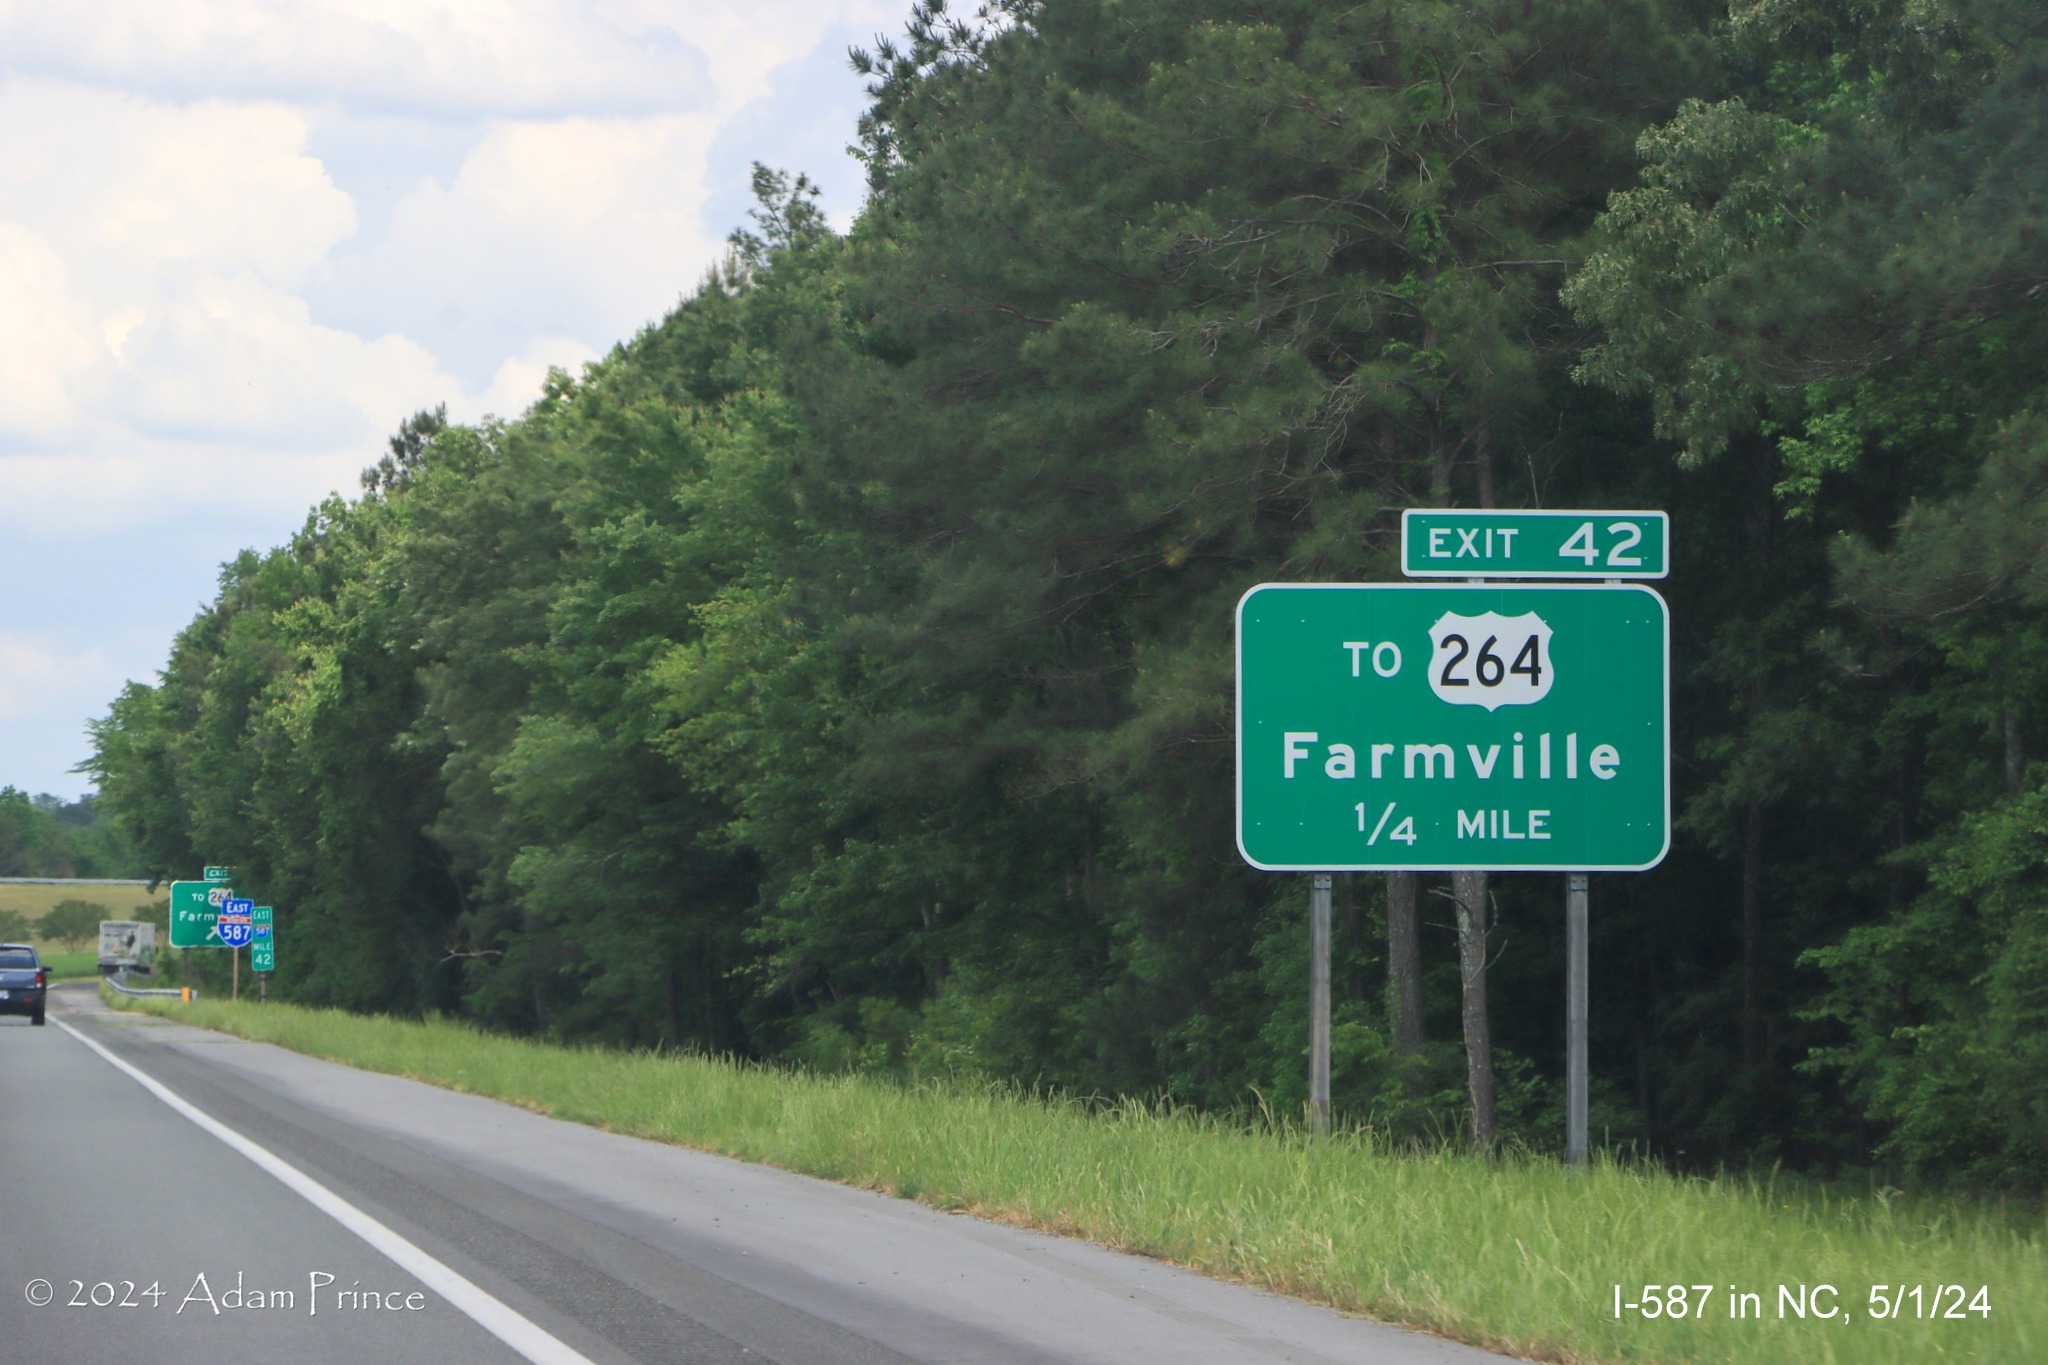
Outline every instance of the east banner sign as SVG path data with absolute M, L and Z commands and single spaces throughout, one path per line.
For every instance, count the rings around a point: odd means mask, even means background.
M 1487 586 L 1404 584 L 1261 584 L 1240 599 L 1237 617 L 1237 835 L 1246 862 L 1270 871 L 1403 870 L 1643 870 L 1662 861 L 1669 844 L 1668 612 L 1658 593 L 1636 584 Z

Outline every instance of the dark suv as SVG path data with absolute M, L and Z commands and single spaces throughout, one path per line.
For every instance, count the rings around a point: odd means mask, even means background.
M 34 1025 L 44 1025 L 45 1017 L 48 971 L 40 962 L 34 948 L 26 945 L 0 944 L 0 1014 L 27 1014 Z

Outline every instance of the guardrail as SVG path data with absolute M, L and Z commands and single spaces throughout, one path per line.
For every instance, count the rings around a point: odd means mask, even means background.
M 123 886 L 134 886 L 151 887 L 157 884 L 145 879 L 70 878 L 0 877 L 0 885 Z
M 131 997 L 177 997 L 186 1002 L 198 997 L 198 990 L 192 987 L 166 988 L 132 988 L 125 984 L 125 972 L 102 977 L 103 982 L 118 992 Z

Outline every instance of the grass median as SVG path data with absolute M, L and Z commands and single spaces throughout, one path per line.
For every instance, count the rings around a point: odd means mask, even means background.
M 277 1005 L 151 1000 L 127 1003 L 169 1017 L 360 1067 L 505 1100 L 560 1118 L 742 1158 L 1142 1252 L 1223 1276 L 1532 1358 L 1576 1362 L 2022 1362 L 2048 1359 L 2048 1234 L 2041 1217 L 1890 1196 L 1854 1197 L 1793 1181 L 1747 1178 L 1685 1179 L 1644 1164 L 1604 1160 L 1575 1175 L 1548 1158 L 1510 1156 L 1488 1163 L 1455 1152 L 1392 1152 L 1363 1132 L 1312 1143 L 1290 1126 L 1247 1126 L 1158 1104 L 1092 1108 L 988 1086 L 899 1086 L 859 1077 L 822 1077 L 717 1059 L 628 1053 L 497 1037 L 448 1021 L 410 1022 Z M 1685 1316 L 1648 1316 L 1649 1287 L 1684 1283 Z M 1960 1316 L 1951 1293 L 1933 1301 L 1936 1285 L 1963 1286 Z

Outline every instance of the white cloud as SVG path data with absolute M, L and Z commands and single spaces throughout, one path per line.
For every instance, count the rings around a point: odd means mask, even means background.
M 821 203 L 837 230 L 846 231 L 866 195 L 865 169 L 845 150 L 856 140 L 858 119 L 866 104 L 865 83 L 847 64 L 848 47 L 869 44 L 873 35 L 849 25 L 834 25 L 818 35 L 809 51 L 773 70 L 761 94 L 725 118 L 710 151 L 709 188 L 704 214 L 707 227 L 721 234 L 748 223 L 747 214 L 753 207 L 749 169 L 754 162 L 809 177 L 822 191 Z
M 822 32 L 841 27 L 861 35 L 860 46 L 872 46 L 867 39 L 877 33 L 900 34 L 911 8 L 907 0 L 754 0 L 707 3 L 684 0 L 652 0 L 642 8 L 669 12 L 686 11 L 688 32 L 710 53 L 724 111 L 767 94 L 774 71 L 812 51 Z
M 820 173 L 852 137 L 858 82 L 844 72 L 843 46 L 901 26 L 901 0 L 0 0 L 0 759 L 0 778 L 70 792 L 83 715 L 99 714 L 121 681 L 161 659 L 173 633 L 214 590 L 214 567 L 243 548 L 280 544 L 327 492 L 349 493 L 405 415 L 444 400 L 457 421 L 524 412 L 554 364 L 574 371 L 668 310 L 704 276 L 743 209 L 747 160 Z M 840 197 L 857 203 L 857 173 Z
M 840 23 L 864 32 L 899 29 L 910 6 L 897 0 L 442 0 L 0 0 L 0 46 L 10 69 L 179 96 L 281 97 L 298 102 L 336 101 L 357 110 L 476 116 L 618 115 L 729 108 L 763 94 L 768 71 L 801 55 L 821 29 Z
M 460 411 L 451 411 L 451 419 L 471 422 L 487 415 L 510 419 L 517 417 L 538 400 L 549 370 L 555 367 L 578 376 L 584 365 L 599 358 L 597 350 L 572 337 L 548 337 L 531 342 L 519 354 L 504 360 L 479 398 L 465 401 Z
M 383 238 L 337 258 L 332 281 L 312 295 L 320 314 L 359 327 L 380 310 L 404 311 L 409 330 L 460 376 L 481 384 L 505 357 L 538 336 L 573 336 L 601 348 L 658 318 L 696 283 L 723 248 L 702 225 L 706 154 L 716 124 L 701 115 L 493 123 L 448 184 L 422 184 L 397 202 Z
M 183 105 L 46 80 L 11 77 L 0 83 L 0 216 L 40 235 L 74 267 L 74 275 L 97 299 L 127 299 L 181 273 L 247 269 L 282 287 L 298 288 L 320 269 L 335 245 L 355 232 L 354 205 L 305 150 L 309 124 L 304 113 L 280 103 L 231 103 L 211 99 Z
M 164 537 L 199 536 L 212 539 L 211 562 L 225 561 L 246 546 L 280 542 L 327 493 L 358 494 L 360 474 L 381 452 L 381 441 L 362 441 L 311 453 L 280 453 L 274 449 L 189 441 L 149 441 L 118 430 L 100 429 L 80 449 L 0 456 L 0 533 L 38 538 L 69 537 L 73 546 L 91 544 L 95 553 L 128 556 L 133 549 L 145 563 Z M 196 599 L 208 595 L 203 582 L 182 595 Z M 101 536 L 119 537 L 119 544 L 107 544 Z M 8 604 L 0 584 L 0 608 Z
M 395 418 L 446 397 L 456 385 L 421 345 L 397 334 L 373 340 L 314 323 L 307 303 L 245 274 L 200 277 L 128 334 L 109 376 L 105 414 L 151 435 L 259 440 L 271 447 L 330 449 L 338 441 L 372 439 Z
M 437 4 L 427 0 L 198 0 L 0 0 L 0 44 L 13 68 L 181 95 L 283 96 L 296 100 L 341 99 L 357 107 L 446 113 L 548 115 L 575 110 L 621 112 L 703 107 L 710 99 L 707 56 L 676 25 L 689 26 L 690 5 L 581 4 L 580 0 L 474 0 Z
M 97 362 L 105 348 L 91 335 L 92 313 L 72 293 L 65 263 L 44 239 L 17 224 L 0 221 L 0 434 L 42 435 L 63 429 L 72 418 L 72 388 Z
M 342 442 L 366 442 L 404 413 L 447 396 L 457 386 L 422 346 L 395 333 L 371 339 L 317 323 L 299 291 L 327 270 L 333 249 L 355 230 L 354 205 L 304 149 L 308 120 L 285 105 L 208 102 L 179 106 L 51 82 L 11 79 L 0 85 L 0 438 L 45 449 L 83 440 L 95 422 L 122 424 L 141 434 L 255 441 L 277 448 L 330 450 Z
M 68 654 L 45 639 L 0 631 L 0 719 L 8 720 L 43 715 L 70 715 L 83 706 L 101 705 L 125 681 L 98 649 Z

